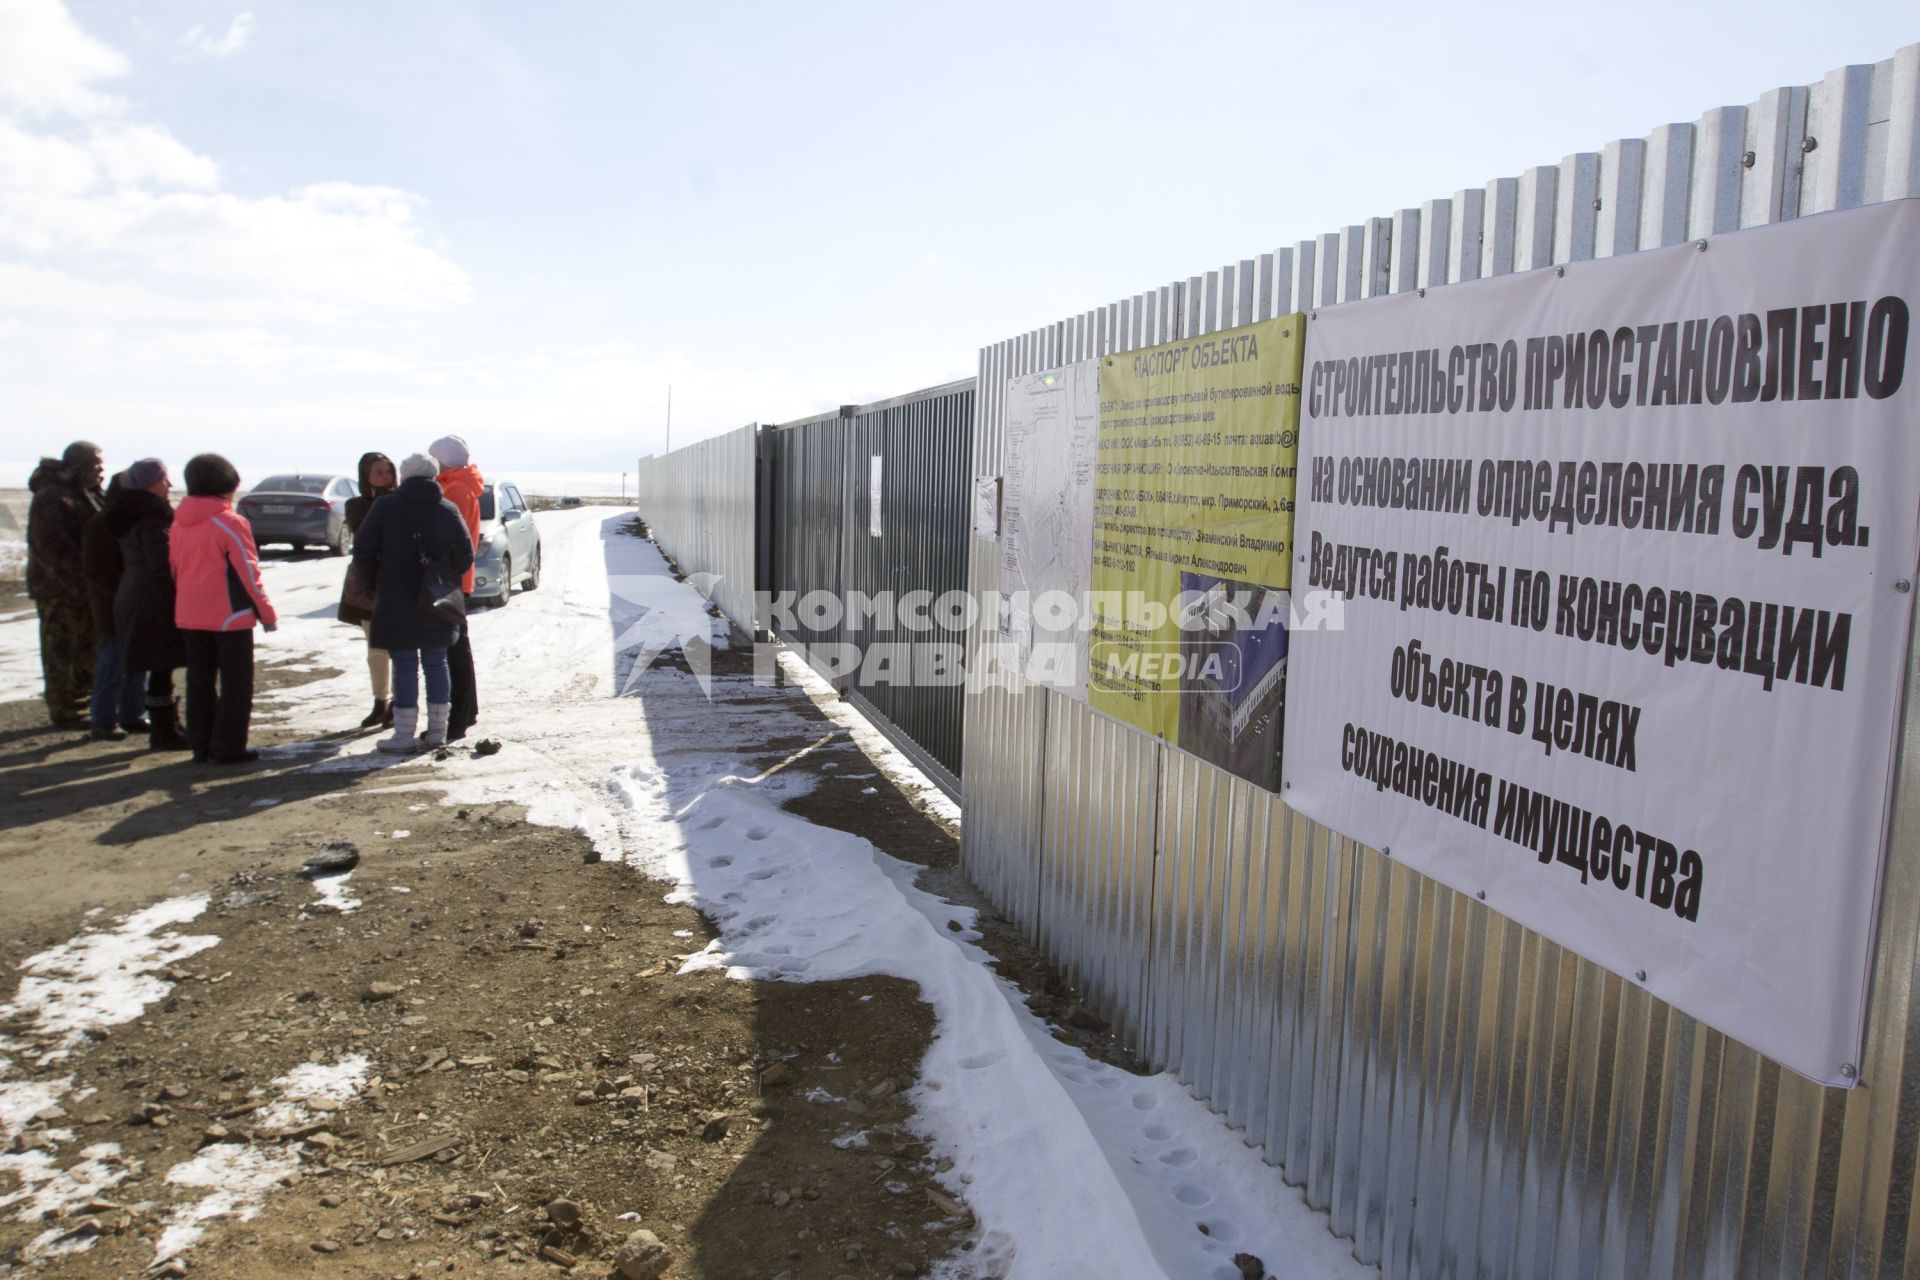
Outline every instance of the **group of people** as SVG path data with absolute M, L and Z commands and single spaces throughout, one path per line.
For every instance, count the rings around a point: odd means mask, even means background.
M 469 634 L 464 619 L 454 622 L 426 607 L 425 595 L 436 573 L 459 583 L 462 593 L 471 592 L 484 481 L 460 436 L 446 436 L 396 466 L 385 453 L 365 453 L 358 463 L 359 496 L 347 502 L 345 514 L 354 547 L 337 617 L 364 629 L 374 702 L 362 727 L 389 727 L 393 732 L 377 744 L 381 751 L 403 753 L 462 739 L 478 718 L 477 684 Z M 426 720 L 421 723 L 421 684 L 424 679 Z
M 27 586 L 38 613 L 46 705 L 55 727 L 85 729 L 97 740 L 118 741 L 140 732 L 154 751 L 190 751 L 196 763 L 236 764 L 258 759 L 248 743 L 254 686 L 254 628 L 276 631 L 279 619 L 265 587 L 250 522 L 233 507 L 241 479 L 230 461 L 212 452 L 194 456 L 183 469 L 187 495 L 175 508 L 171 473 L 157 457 L 138 460 L 108 480 L 100 447 L 81 440 L 38 465 L 29 483 Z M 360 495 L 348 502 L 345 517 L 356 538 L 337 617 L 364 630 L 374 703 L 360 727 L 391 730 L 378 749 L 400 754 L 462 738 L 478 719 L 478 698 L 472 651 L 461 605 L 470 590 L 484 482 L 462 438 L 447 435 L 396 466 L 385 454 L 367 453 L 359 462 Z M 185 667 L 185 716 L 176 695 L 175 671 Z M 424 677 L 427 719 L 419 718 Z

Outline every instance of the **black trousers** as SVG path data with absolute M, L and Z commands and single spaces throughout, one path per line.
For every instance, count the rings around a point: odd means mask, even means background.
M 147 672 L 146 689 L 146 707 L 151 708 L 169 707 L 173 705 L 175 693 L 174 673 L 172 669 L 156 669 Z
M 476 676 L 468 625 L 463 621 L 457 641 L 448 650 L 448 663 L 452 686 L 448 733 L 449 739 L 459 739 L 477 720 L 478 713 Z
M 252 628 L 233 632 L 182 630 L 186 648 L 186 733 L 196 760 L 214 753 L 236 754 L 246 749 L 254 684 L 254 641 Z

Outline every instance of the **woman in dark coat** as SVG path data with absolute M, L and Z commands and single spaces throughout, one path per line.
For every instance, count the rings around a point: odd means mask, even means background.
M 345 504 L 344 519 L 349 530 L 356 538 L 367 514 L 379 498 L 393 492 L 398 484 L 393 462 L 384 453 L 368 452 L 361 456 L 358 466 L 359 494 Z M 373 645 L 368 635 L 367 661 L 374 700 L 373 710 L 361 721 L 361 728 L 392 727 L 391 681 L 391 662 L 386 650 Z M 348 566 L 337 616 L 339 621 L 360 627 L 366 636 L 372 619 L 372 586 L 357 562 Z
M 124 567 L 116 536 L 107 525 L 106 514 L 125 496 L 125 475 L 113 475 L 105 493 L 103 509 L 88 520 L 82 538 L 81 563 L 97 646 L 90 704 L 91 734 L 97 740 L 121 741 L 130 733 L 148 733 L 151 724 L 144 718 L 145 672 L 137 668 L 126 669 L 115 632 L 114 603 Z
M 124 671 L 145 673 L 145 698 L 151 750 L 187 750 L 189 744 L 180 729 L 173 671 L 185 663 L 185 645 L 175 624 L 175 593 L 169 553 L 174 510 L 167 496 L 172 486 L 165 467 L 158 459 L 144 459 L 127 469 L 123 494 L 105 512 L 106 526 L 116 538 L 123 567 L 113 606 L 113 623 Z
M 452 690 L 446 654 L 460 630 L 420 608 L 419 598 L 429 561 L 458 581 L 473 562 L 473 550 L 464 519 L 434 481 L 439 466 L 429 457 L 415 454 L 401 463 L 399 490 L 375 502 L 356 533 L 353 558 L 372 579 L 376 593 L 370 628 L 370 643 L 389 652 L 393 663 L 393 735 L 378 742 L 380 751 L 403 753 L 444 743 Z M 428 720 L 426 732 L 418 736 L 421 677 L 425 677 Z

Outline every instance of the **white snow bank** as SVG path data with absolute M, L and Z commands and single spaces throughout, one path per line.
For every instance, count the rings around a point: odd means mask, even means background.
M 946 1184 L 974 1208 L 987 1237 L 966 1264 L 1011 1277 L 1164 1275 L 1240 1280 L 1231 1256 L 1249 1251 L 1290 1277 L 1373 1276 L 1256 1152 L 1168 1074 L 1138 1077 L 1055 1040 L 990 966 L 990 958 L 947 924 L 971 930 L 973 914 L 914 887 L 918 868 L 882 854 L 864 839 L 809 823 L 778 808 L 796 784 L 721 775 L 676 813 L 691 876 L 672 899 L 699 906 L 720 924 L 723 936 L 684 964 L 683 973 L 722 967 L 733 977 L 826 980 L 885 974 L 913 980 L 936 1013 L 937 1031 L 912 1100 L 938 1154 L 955 1162 Z

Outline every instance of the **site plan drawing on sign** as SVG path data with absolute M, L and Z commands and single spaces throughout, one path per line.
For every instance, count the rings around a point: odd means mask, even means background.
M 1018 669 L 1028 678 L 1085 698 L 1087 634 L 1078 621 L 1091 584 L 1095 475 L 1098 423 L 1098 366 L 1090 361 L 1010 380 L 1008 384 L 1005 469 L 1002 483 L 1000 635 L 1014 643 Z M 1045 609 L 1042 597 L 1072 608 L 1055 618 Z

